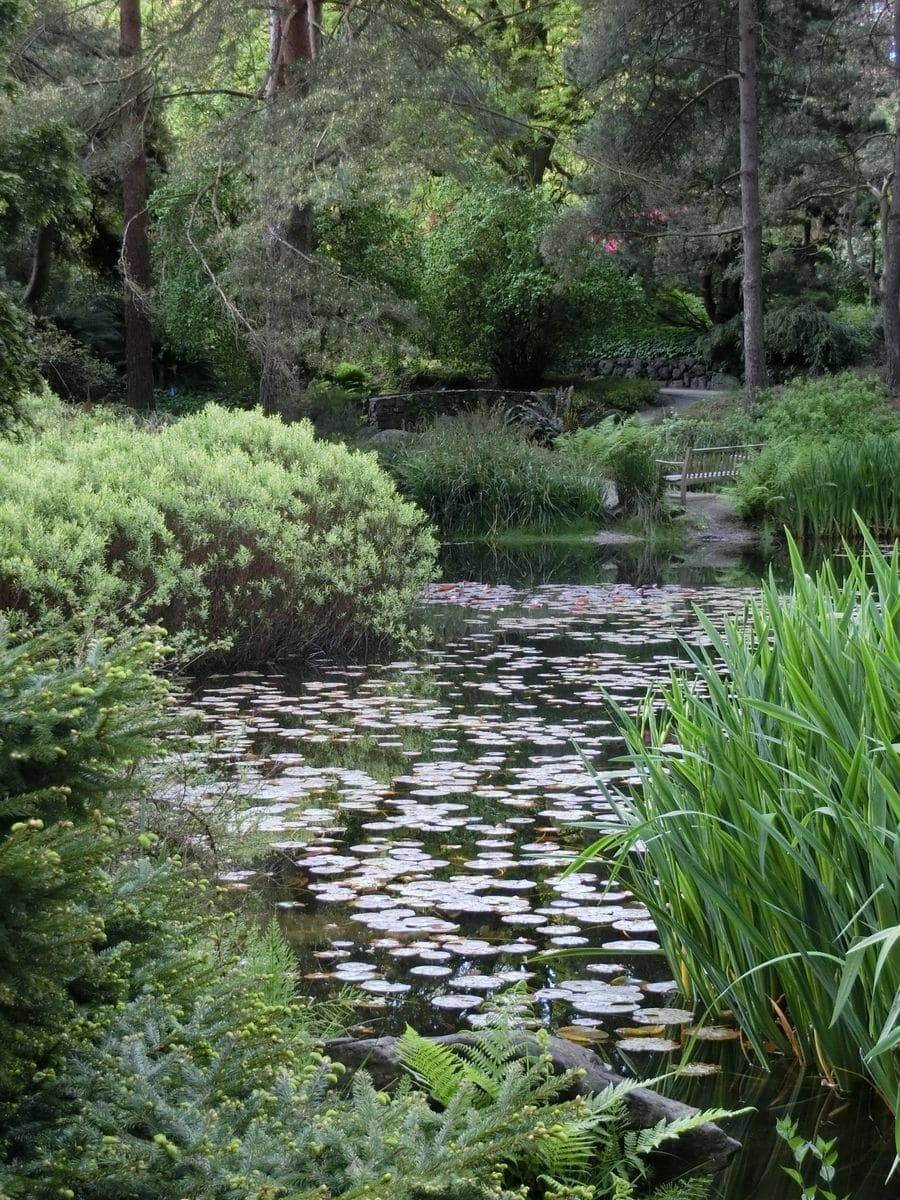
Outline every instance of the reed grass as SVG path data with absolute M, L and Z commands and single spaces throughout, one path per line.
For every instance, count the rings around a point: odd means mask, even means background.
M 900 530 L 900 435 L 882 436 L 871 434 L 863 438 L 842 440 L 807 446 L 795 456 L 780 483 L 781 495 L 774 507 L 774 518 L 788 525 L 799 540 L 808 543 L 837 542 L 856 533 L 856 514 L 879 536 L 895 536 Z
M 732 1009 L 757 1060 L 765 1065 L 773 1048 L 818 1068 L 825 1078 L 844 1088 L 869 1079 L 896 1114 L 900 1108 L 900 750 L 900 554 L 883 555 L 869 532 L 863 528 L 864 552 L 850 555 L 847 577 L 839 581 L 829 563 L 810 579 L 794 541 L 790 543 L 794 592 L 783 597 L 771 582 L 740 619 L 727 622 L 721 632 L 704 620 L 710 649 L 685 648 L 693 661 L 689 673 L 674 673 L 660 694 L 648 698 L 636 719 L 618 711 L 640 786 L 610 794 L 619 820 L 579 860 L 613 854 L 613 874 L 626 877 L 636 896 L 652 911 L 670 967 L 688 995 L 711 1012 Z

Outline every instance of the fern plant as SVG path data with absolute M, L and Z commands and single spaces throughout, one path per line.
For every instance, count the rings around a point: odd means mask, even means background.
M 456 1148 L 475 1155 L 489 1144 L 506 1182 L 549 1200 L 564 1196 L 576 1200 L 652 1198 L 656 1200 L 694 1200 L 706 1194 L 706 1181 L 697 1178 L 653 1188 L 647 1159 L 663 1144 L 711 1120 L 730 1115 L 724 1110 L 701 1112 L 676 1121 L 663 1120 L 649 1129 L 629 1130 L 624 1098 L 638 1083 L 627 1080 L 591 1095 L 561 1100 L 576 1080 L 577 1072 L 555 1073 L 544 1035 L 532 1039 L 500 1017 L 472 1035 L 468 1044 L 448 1044 L 427 1040 L 408 1027 L 397 1045 L 402 1064 L 442 1108 L 444 1123 L 463 1127 L 452 1135 Z

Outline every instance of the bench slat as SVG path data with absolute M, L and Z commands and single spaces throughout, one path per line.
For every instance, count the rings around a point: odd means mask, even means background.
M 762 444 L 709 447 L 692 447 L 687 449 L 683 463 L 672 460 L 656 460 L 661 471 L 666 467 L 679 467 L 679 471 L 663 473 L 663 480 L 673 485 L 679 485 L 682 503 L 686 501 L 686 494 L 689 483 L 722 482 L 736 478 L 739 468 L 750 458 L 753 452 L 762 448 Z

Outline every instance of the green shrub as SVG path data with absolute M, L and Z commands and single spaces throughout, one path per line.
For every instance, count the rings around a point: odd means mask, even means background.
M 399 445 L 385 459 L 402 492 L 424 509 L 443 531 L 490 533 L 514 527 L 548 530 L 575 520 L 602 521 L 606 516 L 606 484 L 599 469 L 570 456 L 533 444 L 522 430 L 510 427 L 501 413 L 479 410 L 462 416 L 442 418 L 412 441 Z
M 843 1088 L 868 1078 L 896 1113 L 900 1110 L 897 943 L 890 943 L 900 922 L 900 766 L 896 716 L 900 709 L 900 551 L 886 558 L 867 535 L 865 557 L 849 555 L 847 580 L 839 583 L 829 562 L 812 579 L 792 544 L 793 594 L 787 597 L 771 583 L 741 621 L 728 621 L 721 633 L 706 621 L 710 651 L 686 646 L 693 670 L 673 676 L 660 695 L 649 697 L 636 721 L 619 712 L 639 786 L 616 796 L 616 823 L 588 854 L 619 852 L 614 871 L 652 912 L 670 968 L 690 996 L 714 1012 L 731 1007 L 760 1064 L 768 1065 L 770 1045 L 802 1060 Z
M 361 435 L 365 427 L 367 415 L 364 398 L 368 391 L 362 384 L 363 373 L 358 377 L 354 374 L 346 375 L 347 383 L 334 383 L 323 380 L 313 381 L 298 402 L 298 414 L 311 422 L 318 437 L 330 440 L 351 441 Z M 361 370 L 344 363 L 353 374 Z
M 834 318 L 854 330 L 866 347 L 871 347 L 875 340 L 876 328 L 880 314 L 878 309 L 868 304 L 843 300 L 838 303 L 834 310 Z
M 658 515 L 662 506 L 662 479 L 656 463 L 657 447 L 655 435 L 651 429 L 633 422 L 617 424 L 609 419 L 600 425 L 578 430 L 559 439 L 557 444 L 562 453 L 592 465 L 615 485 L 619 505 L 626 514 L 637 515 L 647 524 Z
M 595 425 L 614 413 L 629 415 L 648 405 L 655 403 L 659 397 L 659 384 L 656 380 L 608 377 L 600 379 L 582 381 L 575 385 L 568 421 L 575 427 Z
M 742 515 L 748 520 L 767 520 L 777 528 L 788 527 L 797 539 L 804 542 L 838 542 L 843 538 L 853 539 L 858 516 L 879 536 L 895 538 L 900 532 L 900 429 L 889 436 L 876 435 L 828 441 L 823 443 L 803 442 L 795 444 L 786 454 L 785 447 L 772 445 L 740 475 L 737 487 L 738 504 Z
M 161 654 L 157 634 L 150 632 L 112 653 L 95 644 L 79 652 L 69 637 L 41 635 L 17 644 L 0 630 L 0 708 L 3 724 L 0 750 L 0 1129 L 9 1129 L 8 1117 L 39 1071 L 52 1070 L 64 1048 L 77 1010 L 76 997 L 98 970 L 98 951 L 108 943 L 98 897 L 116 842 L 115 817 L 135 759 L 148 750 L 160 725 L 162 686 L 151 673 Z
M 461 365 L 477 369 L 489 366 L 501 386 L 535 387 L 573 328 L 588 318 L 585 288 L 568 285 L 544 263 L 540 247 L 542 237 L 554 214 L 554 207 L 538 190 L 505 189 L 472 190 L 439 218 L 425 243 L 425 304 L 440 352 Z
M 873 377 L 860 377 L 848 373 L 795 381 L 781 388 L 770 390 L 760 398 L 761 425 L 767 439 L 778 442 L 807 438 L 818 441 L 830 438 L 854 438 L 869 434 L 887 434 L 898 427 L 900 419 L 887 403 L 883 381 Z
M 866 340 L 850 325 L 809 303 L 768 309 L 765 315 L 764 328 L 767 365 L 779 378 L 803 372 L 821 373 L 838 371 L 859 361 L 866 348 Z M 714 327 L 700 339 L 698 346 L 713 365 L 738 374 L 743 370 L 743 337 L 742 316 L 736 316 L 729 321 Z
M 31 443 L 0 445 L 0 606 L 20 622 L 80 615 L 80 619 L 113 629 L 139 621 L 160 621 L 181 641 L 212 648 L 231 662 L 261 662 L 272 657 L 404 636 L 418 590 L 433 575 L 435 546 L 419 512 L 401 500 L 373 457 L 316 441 L 308 423 L 287 426 L 256 413 L 210 408 L 159 430 L 137 429 L 128 421 L 97 417 L 62 421 Z
M 112 364 L 96 355 L 85 345 L 48 320 L 36 323 L 29 340 L 31 362 L 53 393 L 68 402 L 96 401 L 101 402 L 122 398 L 123 392 L 122 381 Z
M 24 393 L 40 383 L 33 369 L 28 366 L 29 351 L 26 339 L 27 323 L 21 311 L 0 291 L 0 435 L 14 426 L 21 413 L 21 399 Z

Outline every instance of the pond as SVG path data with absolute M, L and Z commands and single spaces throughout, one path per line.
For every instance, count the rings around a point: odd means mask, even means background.
M 451 561 L 455 577 L 476 581 L 435 584 L 422 602 L 432 638 L 419 652 L 396 660 L 357 664 L 323 662 L 301 674 L 248 674 L 208 677 L 193 688 L 189 709 L 203 726 L 203 752 L 216 781 L 198 790 L 208 803 L 223 786 L 246 797 L 246 817 L 260 865 L 227 873 L 228 884 L 264 897 L 295 948 L 309 993 L 323 997 L 351 988 L 360 1035 L 400 1032 L 407 1021 L 425 1034 L 478 1024 L 491 997 L 517 983 L 527 989 L 538 1020 L 580 1043 L 594 1046 L 618 1070 L 650 1076 L 676 1068 L 693 1022 L 660 955 L 650 915 L 596 863 L 567 877 L 564 870 L 594 835 L 588 826 L 613 818 L 603 784 L 627 777 L 611 703 L 632 707 L 685 656 L 682 643 L 703 640 L 695 605 L 716 621 L 740 613 L 754 589 L 748 586 L 620 582 L 632 569 L 593 547 L 591 565 L 568 549 L 555 556 L 530 550 Z M 723 1185 L 723 1197 L 793 1197 L 798 1189 L 774 1165 L 763 1171 L 779 1103 L 794 1085 L 791 1076 L 768 1078 L 742 1061 L 736 1031 L 725 1022 L 701 1029 L 684 1075 L 663 1086 L 690 1103 L 759 1104 L 764 1154 L 745 1155 Z M 840 1143 L 848 1165 L 861 1142 L 871 1186 L 853 1169 L 854 1200 L 884 1195 L 888 1145 L 873 1137 L 880 1121 L 844 1105 L 845 1119 L 863 1125 Z M 803 1085 L 791 1105 L 809 1112 L 808 1137 L 822 1118 L 822 1101 L 840 1107 L 814 1083 Z M 498 560 L 509 582 L 498 581 Z

